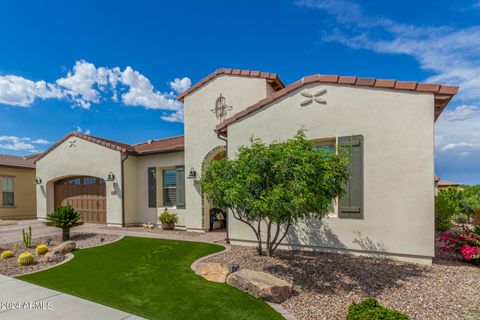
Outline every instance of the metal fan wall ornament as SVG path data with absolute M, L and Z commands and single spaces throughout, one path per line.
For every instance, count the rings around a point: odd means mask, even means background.
M 221 94 L 220 94 L 215 103 L 215 108 L 211 109 L 211 111 L 215 114 L 217 119 L 221 121 L 225 119 L 228 111 L 232 110 L 232 106 L 227 105 L 226 100 L 226 98 Z
M 324 88 L 317 91 L 313 93 L 310 93 L 306 91 L 301 92 L 301 95 L 306 98 L 306 99 L 301 102 L 301 106 L 305 106 L 310 104 L 314 102 L 321 104 L 325 104 L 327 103 L 325 99 L 324 99 L 320 97 L 327 93 L 327 89 Z

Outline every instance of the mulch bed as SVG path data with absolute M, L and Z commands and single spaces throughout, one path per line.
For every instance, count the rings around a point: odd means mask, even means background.
M 0 259 L 0 274 L 8 276 L 16 276 L 51 267 L 62 262 L 48 262 L 44 260 L 42 256 L 36 256 L 35 251 L 35 247 L 40 244 L 46 244 L 48 239 L 52 239 L 49 249 L 61 243 L 62 243 L 60 234 L 56 236 L 42 237 L 32 239 L 32 248 L 25 248 L 22 241 L 0 244 L 0 253 L 6 250 L 14 251 L 15 256 L 8 259 Z M 92 233 L 80 233 L 71 235 L 71 240 L 75 242 L 78 249 L 101 245 L 113 241 L 121 237 L 118 235 L 96 234 Z M 25 252 L 29 252 L 35 256 L 35 263 L 28 266 L 19 266 L 17 262 L 18 255 Z
M 232 250 L 207 260 L 211 262 L 218 262 L 230 267 L 231 263 L 238 263 L 240 267 L 267 272 L 294 284 L 295 295 L 283 303 L 284 308 L 292 312 L 298 320 L 345 319 L 348 306 L 353 301 L 358 301 L 370 297 L 376 297 L 382 305 L 405 313 L 412 319 L 480 319 L 480 296 L 478 292 L 478 286 L 480 279 L 480 268 L 463 262 L 459 256 L 445 255 L 435 259 L 432 267 L 392 260 L 328 253 L 321 253 L 277 250 L 274 257 L 257 256 L 253 247 L 232 246 Z

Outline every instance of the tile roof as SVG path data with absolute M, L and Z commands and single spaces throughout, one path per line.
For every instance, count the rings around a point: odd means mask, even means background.
M 452 187 L 456 186 L 460 186 L 462 184 L 455 182 L 447 181 L 443 180 L 439 180 L 438 182 L 438 186 L 441 187 L 445 187 L 452 186 Z
M 23 168 L 35 168 L 35 161 L 39 155 L 19 156 L 6 155 L 0 154 L 0 166 L 18 167 Z
M 458 92 L 459 87 L 453 86 L 401 81 L 370 78 L 362 78 L 351 76 L 325 75 L 315 74 L 301 79 L 274 93 L 270 96 L 266 98 L 225 120 L 216 127 L 218 131 L 225 132 L 229 124 L 233 123 L 260 109 L 265 106 L 283 96 L 307 84 L 314 83 L 322 83 L 348 85 L 357 86 L 370 87 L 382 89 L 422 92 L 429 92 L 434 94 L 435 100 L 435 121 L 455 94 Z
M 184 149 L 184 136 L 177 136 L 163 139 L 155 140 L 149 140 L 149 141 L 133 145 L 132 146 L 138 154 L 146 154 L 157 153 L 170 152 Z
M 274 90 L 280 90 L 286 86 L 276 73 L 263 72 L 259 71 L 246 70 L 234 69 L 223 68 L 215 71 L 199 81 L 190 88 L 181 94 L 176 97 L 177 101 L 182 101 L 186 96 L 195 91 L 216 77 L 223 74 L 229 75 L 249 77 L 260 78 L 266 79 L 269 84 L 271 85 Z
M 146 142 L 132 145 L 119 142 L 76 132 L 71 132 L 64 136 L 64 137 L 49 148 L 35 160 L 35 162 L 39 160 L 62 143 L 71 137 L 78 137 L 96 144 L 124 153 L 139 155 L 180 151 L 184 149 L 184 141 L 183 136 L 174 137 L 156 140 L 150 140 Z

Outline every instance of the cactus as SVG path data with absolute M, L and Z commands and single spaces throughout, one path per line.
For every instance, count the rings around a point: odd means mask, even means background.
M 37 246 L 35 250 L 37 255 L 42 255 L 46 254 L 49 250 L 48 246 L 44 244 L 41 244 Z
M 0 257 L 2 259 L 6 259 L 10 258 L 14 256 L 14 253 L 11 251 L 7 250 L 3 252 L 2 253 Z
M 27 232 L 26 233 L 24 229 L 22 229 L 23 239 L 24 244 L 26 248 L 30 248 L 31 247 L 32 231 L 31 226 L 29 226 L 29 231 Z
M 33 255 L 27 252 L 20 254 L 17 261 L 20 266 L 25 266 L 30 265 L 34 263 L 35 259 Z

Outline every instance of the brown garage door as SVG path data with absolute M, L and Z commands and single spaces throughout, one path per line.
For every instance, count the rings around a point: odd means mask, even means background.
M 106 223 L 106 190 L 105 181 L 99 178 L 86 176 L 79 176 L 77 177 L 72 177 L 55 182 L 54 187 L 55 207 L 68 204 L 75 208 L 82 216 L 82 221 L 90 223 Z

